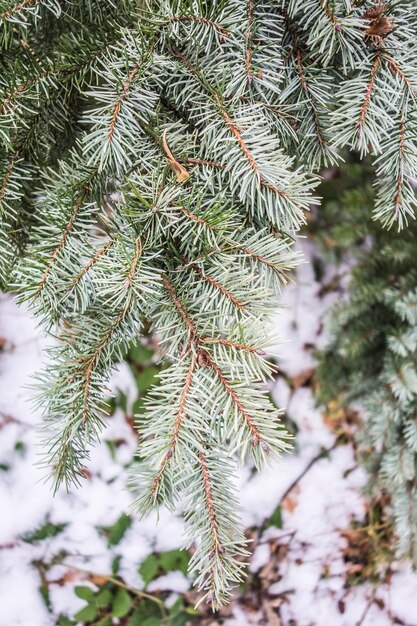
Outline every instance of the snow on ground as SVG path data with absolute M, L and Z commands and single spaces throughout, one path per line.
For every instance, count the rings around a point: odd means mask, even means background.
M 364 516 L 365 504 L 361 491 L 366 476 L 357 468 L 352 445 L 335 445 L 335 436 L 326 425 L 308 386 L 288 385 L 288 380 L 306 376 L 314 364 L 313 349 L 324 342 L 323 316 L 335 298 L 334 292 L 324 295 L 314 276 L 312 263 L 300 265 L 296 284 L 287 286 L 284 295 L 284 308 L 276 317 L 277 331 L 287 341 L 279 347 L 281 374 L 271 392 L 278 404 L 286 407 L 289 417 L 298 427 L 295 452 L 257 475 L 243 468 L 240 479 L 244 524 L 248 527 L 260 526 L 274 511 L 282 499 L 283 529 L 271 527 L 258 534 L 250 571 L 259 574 L 265 581 L 269 604 L 246 612 L 237 598 L 228 626 L 281 623 L 285 626 L 388 626 L 394 623 L 417 626 L 417 575 L 411 572 L 407 564 L 396 563 L 390 583 L 375 588 L 368 585 L 349 587 L 345 584 L 346 565 L 343 556 L 346 540 L 341 531 Z M 0 337 L 6 341 L 0 354 L 0 499 L 2 505 L 0 520 L 0 626 L 54 626 L 58 613 L 72 614 L 85 603 L 73 594 L 73 586 L 81 581 L 84 569 L 97 574 L 110 574 L 113 556 L 121 555 L 120 574 L 130 586 L 142 587 L 138 566 L 150 552 L 175 549 L 183 545 L 183 531 L 181 519 L 163 510 L 158 521 L 154 515 L 144 520 L 135 519 L 119 544 L 110 549 L 100 527 L 112 525 L 130 507 L 131 499 L 125 488 L 126 475 L 136 444 L 135 436 L 121 411 L 116 411 L 102 437 L 102 443 L 93 449 L 88 478 L 80 489 L 71 493 L 59 492 L 54 498 L 37 465 L 40 456 L 39 433 L 40 414 L 29 404 L 31 375 L 41 368 L 46 342 L 30 314 L 7 296 L 0 296 Z M 53 614 L 48 610 L 39 592 L 39 572 L 33 563 L 52 560 L 61 550 L 67 553 L 64 564 L 54 565 L 48 572 L 48 579 L 61 582 L 50 586 Z M 26 543 L 22 538 L 47 522 L 64 525 L 64 529 L 54 537 L 37 543 Z M 123 365 L 112 379 L 112 389 L 122 388 L 131 402 L 135 398 L 135 385 L 129 369 Z M 188 580 L 180 572 L 168 574 L 158 581 L 158 587 L 181 593 L 187 588 Z M 302 248 L 310 260 L 315 248 L 305 241 Z M 113 454 L 105 440 L 116 440 L 120 442 Z M 336 270 L 329 268 L 323 282 L 330 279 Z M 65 579 L 68 568 L 80 574 Z M 273 611 L 279 605 L 280 622 Z M 318 459 L 324 448 L 330 452 Z M 312 462 L 301 479 L 297 479 Z

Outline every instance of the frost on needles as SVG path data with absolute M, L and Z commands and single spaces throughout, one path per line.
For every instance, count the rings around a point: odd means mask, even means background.
M 15 289 L 58 339 L 50 357 L 54 366 L 39 375 L 42 391 L 38 399 L 46 413 L 48 463 L 53 469 L 55 485 L 78 482 L 90 448 L 103 427 L 103 391 L 112 368 L 129 344 L 138 340 L 144 320 L 150 321 L 170 364 L 149 400 L 133 483 L 143 513 L 160 503 L 184 507 L 189 539 L 198 545 L 191 564 L 206 600 L 216 607 L 228 600 L 231 587 L 241 579 L 246 552 L 233 481 L 235 464 L 249 458 L 258 468 L 289 446 L 278 412 L 267 398 L 264 383 L 273 369 L 265 353 L 271 341 L 269 318 L 281 287 L 298 261 L 291 244 L 314 197 L 318 168 L 336 163 L 342 145 L 374 155 L 378 193 L 375 214 L 385 225 L 403 227 L 414 214 L 415 203 L 411 183 L 417 164 L 415 137 L 416 96 L 415 49 L 416 12 L 411 1 L 371 2 L 343 0 L 224 1 L 78 0 L 63 2 L 53 0 L 0 1 L 1 79 L 0 116 L 0 278 L 4 288 Z

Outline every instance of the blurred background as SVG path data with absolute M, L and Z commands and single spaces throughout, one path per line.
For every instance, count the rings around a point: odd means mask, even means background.
M 68 493 L 60 491 L 54 496 L 38 465 L 41 416 L 31 403 L 31 376 L 42 367 L 47 342 L 28 310 L 17 306 L 10 295 L 0 296 L 0 626 L 113 626 L 259 625 L 276 626 L 417 626 L 417 575 L 411 567 L 414 559 L 412 517 L 405 519 L 400 506 L 394 501 L 396 473 L 390 491 L 383 459 L 385 440 L 378 421 L 385 412 L 367 408 L 368 396 L 383 385 L 388 350 L 403 329 L 395 290 L 407 281 L 407 289 L 417 291 L 415 227 L 401 234 L 384 231 L 372 219 L 373 192 L 370 171 L 352 158 L 342 167 L 323 172 L 321 209 L 313 211 L 297 245 L 305 259 L 284 291 L 275 316 L 275 328 L 282 340 L 273 353 L 279 369 L 269 388 L 274 402 L 285 410 L 283 418 L 294 437 L 294 450 L 259 475 L 249 466 L 240 472 L 239 483 L 243 506 L 242 514 L 252 554 L 245 583 L 236 590 L 232 604 L 215 614 L 200 604 L 186 570 L 191 551 L 181 550 L 184 541 L 182 519 L 163 510 L 143 520 L 131 514 L 131 497 L 125 486 L 132 467 L 138 437 L 134 416 L 140 416 L 146 394 L 160 371 L 158 346 L 151 336 L 129 351 L 112 378 L 109 418 L 100 444 L 94 447 L 81 489 Z M 415 332 L 410 312 L 407 322 Z M 412 302 L 410 306 L 417 317 L 417 306 Z

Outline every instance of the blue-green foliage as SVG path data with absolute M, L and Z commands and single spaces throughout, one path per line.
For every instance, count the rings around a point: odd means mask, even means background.
M 38 401 L 45 411 L 47 465 L 52 466 L 55 485 L 78 483 L 91 447 L 104 428 L 104 393 L 112 368 L 150 322 L 169 364 L 140 418 L 139 464 L 132 481 L 142 513 L 159 504 L 184 507 L 190 541 L 199 540 L 191 563 L 205 598 L 215 607 L 228 600 L 231 586 L 241 579 L 245 549 L 234 484 L 235 465 L 249 458 L 258 468 L 288 447 L 279 412 L 268 399 L 265 383 L 274 371 L 264 352 L 275 341 L 268 322 L 288 273 L 299 261 L 291 246 L 310 206 L 316 203 L 317 169 L 337 163 L 342 145 L 376 157 L 378 194 L 375 213 L 385 224 L 403 227 L 414 214 L 413 182 L 417 165 L 414 125 L 416 108 L 415 47 L 416 14 L 413 0 L 366 1 L 334 0 L 75 0 L 67 3 L 54 0 L 0 0 L 0 282 L 5 288 L 16 290 L 57 340 L 51 352 L 51 366 L 39 376 L 41 389 Z M 382 19 L 385 32 L 374 33 Z
M 318 372 L 321 400 L 328 401 L 341 398 L 345 404 L 361 407 L 364 418 L 363 430 L 358 435 L 362 460 L 370 472 L 370 485 L 373 490 L 385 490 L 390 496 L 396 521 L 396 529 L 401 551 L 417 562 L 417 424 L 417 229 L 413 226 L 394 237 L 370 219 L 367 205 L 372 199 L 373 191 L 366 179 L 358 192 L 357 184 L 359 180 L 357 165 L 352 165 L 338 178 L 327 184 L 324 190 L 327 197 L 318 224 L 328 223 L 327 239 L 324 243 L 340 253 L 355 253 L 357 263 L 353 269 L 346 300 L 336 305 L 331 315 L 333 340 L 321 354 Z M 339 189 L 346 186 L 341 195 Z M 337 194 L 337 202 L 331 197 Z

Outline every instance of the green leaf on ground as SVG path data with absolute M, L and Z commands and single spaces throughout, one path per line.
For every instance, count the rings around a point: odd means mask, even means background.
M 82 609 L 74 615 L 75 620 L 82 623 L 92 621 L 96 618 L 97 614 L 97 609 L 93 603 L 88 604 Z
M 112 606 L 112 613 L 114 617 L 121 618 L 128 614 L 132 606 L 132 601 L 130 596 L 127 590 L 123 588 L 119 588 L 114 598 Z

